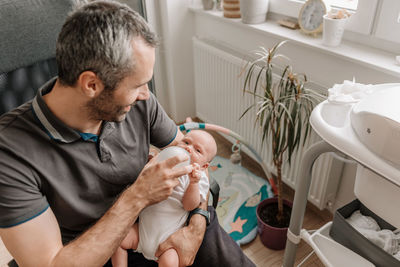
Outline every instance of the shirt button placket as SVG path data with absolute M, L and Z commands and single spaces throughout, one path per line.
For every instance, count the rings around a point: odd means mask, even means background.
M 111 155 L 109 151 L 108 151 L 104 145 L 104 142 L 101 140 L 98 141 L 99 149 L 99 154 L 101 162 L 106 162 L 110 160 L 111 159 Z

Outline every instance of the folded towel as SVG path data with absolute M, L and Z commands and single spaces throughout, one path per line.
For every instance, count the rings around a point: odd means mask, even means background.
M 398 229 L 394 231 L 389 230 L 385 229 L 381 229 L 375 220 L 371 217 L 362 215 L 358 209 L 348 218 L 345 220 L 351 225 L 359 232 L 369 240 L 376 245 L 395 257 L 400 260 L 400 232 Z
M 373 218 L 369 216 L 365 216 L 361 214 L 359 210 L 358 210 L 354 212 L 353 213 L 347 220 L 354 228 L 359 229 L 359 228 L 369 230 L 377 231 L 381 230 L 381 229 L 377 223 Z
M 352 103 L 357 102 L 364 97 L 372 92 L 371 87 L 372 89 L 372 85 L 370 84 L 367 85 L 358 83 L 355 82 L 354 77 L 352 81 L 345 80 L 342 84 L 336 84 L 331 88 L 327 91 L 329 92 L 328 100 L 332 102 L 348 103 Z
M 392 255 L 393 255 L 399 252 L 399 241 L 397 236 L 391 231 L 386 229 L 378 231 L 371 230 L 359 228 L 358 231 L 362 234 L 369 240 L 379 247 L 386 251 L 388 253 Z

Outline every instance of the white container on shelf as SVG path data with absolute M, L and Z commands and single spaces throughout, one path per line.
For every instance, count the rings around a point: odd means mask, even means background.
M 345 27 L 346 24 L 348 20 L 348 18 L 337 19 L 328 17 L 328 13 L 323 16 L 323 38 L 322 42 L 324 45 L 331 46 L 338 46 L 341 42 Z
M 269 0 L 241 0 L 240 3 L 240 8 L 241 12 L 242 22 L 246 24 L 257 24 L 265 22 L 268 10 Z

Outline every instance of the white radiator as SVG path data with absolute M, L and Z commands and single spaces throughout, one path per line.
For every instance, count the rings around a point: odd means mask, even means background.
M 196 109 L 196 116 L 206 122 L 216 124 L 230 129 L 239 134 L 255 148 L 269 168 L 273 172 L 275 171 L 272 162 L 272 158 L 265 144 L 261 147 L 261 131 L 254 124 L 255 113 L 250 112 L 240 120 L 239 119 L 244 110 L 253 102 L 253 96 L 246 94 L 245 96 L 242 89 L 245 75 L 239 76 L 246 63 L 241 54 L 234 50 L 220 44 L 193 38 Z M 331 208 L 335 198 L 341 175 L 343 166 L 341 162 L 329 155 L 325 154 L 319 158 L 314 166 L 312 182 L 309 197 L 309 201 L 320 209 Z M 293 188 L 295 188 L 297 172 L 298 172 L 301 164 L 302 155 L 311 144 L 321 139 L 312 131 L 311 137 L 306 145 L 299 148 L 297 155 L 293 157 L 291 165 L 285 164 L 283 167 L 283 181 Z

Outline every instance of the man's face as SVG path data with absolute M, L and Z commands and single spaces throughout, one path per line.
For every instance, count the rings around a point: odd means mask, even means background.
M 151 79 L 153 75 L 153 71 L 155 60 L 155 48 L 148 45 L 140 38 L 136 38 L 132 43 L 134 53 L 136 60 L 135 71 L 127 76 L 118 84 L 117 88 L 104 90 L 96 97 L 87 103 L 90 115 L 93 119 L 117 122 L 123 121 L 133 105 L 138 101 L 143 100 L 147 100 L 149 97 L 149 92 L 148 83 Z

